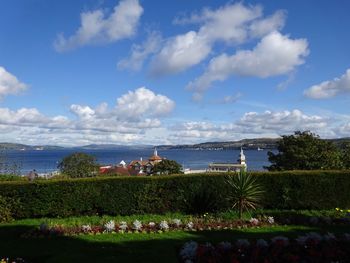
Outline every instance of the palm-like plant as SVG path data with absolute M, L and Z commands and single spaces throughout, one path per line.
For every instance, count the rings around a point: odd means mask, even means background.
M 228 175 L 226 178 L 226 183 L 231 187 L 230 196 L 227 198 L 233 203 L 232 207 L 238 209 L 239 213 L 239 218 L 242 219 L 243 210 L 256 209 L 260 202 L 264 192 L 260 184 L 256 180 L 256 178 L 242 170 L 241 169 L 240 173 L 233 175 Z

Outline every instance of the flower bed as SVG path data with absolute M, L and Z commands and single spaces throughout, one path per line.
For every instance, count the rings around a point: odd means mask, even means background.
M 86 224 L 84 225 L 71 227 L 62 225 L 49 226 L 43 223 L 42 223 L 38 229 L 32 230 L 22 235 L 24 237 L 58 236 L 67 235 L 92 234 L 93 235 L 107 233 L 113 233 L 111 234 L 122 233 L 161 233 L 169 231 L 196 231 L 213 230 L 232 229 L 251 228 L 265 226 L 274 224 L 274 220 L 273 217 L 267 217 L 263 220 L 260 220 L 253 218 L 248 221 L 238 220 L 228 221 L 200 219 L 196 218 L 194 221 L 183 222 L 179 219 L 173 219 L 169 221 L 163 220 L 158 223 L 154 222 L 143 223 L 137 219 L 131 223 L 128 223 L 124 221 L 116 222 L 113 220 L 106 222 L 102 225 L 92 225 Z
M 179 261 L 187 263 L 195 263 L 199 262 L 204 263 L 209 262 L 213 263 L 220 262 L 240 263 L 249 262 L 265 263 L 274 262 L 274 263 L 281 262 L 287 263 L 291 262 L 349 262 L 350 256 L 350 234 L 345 234 L 337 237 L 330 233 L 323 235 L 315 233 L 310 233 L 292 240 L 282 236 L 278 236 L 273 238 L 268 242 L 262 239 L 256 240 L 250 242 L 246 239 L 242 239 L 238 240 L 234 243 L 222 242 L 214 246 L 209 243 L 203 244 L 199 244 L 193 241 L 185 243 L 179 253 Z

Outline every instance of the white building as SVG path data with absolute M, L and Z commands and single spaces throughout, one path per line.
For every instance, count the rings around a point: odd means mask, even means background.
M 245 172 L 247 169 L 246 158 L 242 148 L 241 146 L 241 150 L 239 156 L 238 163 L 210 163 L 208 169 L 209 172 L 238 172 L 243 169 Z

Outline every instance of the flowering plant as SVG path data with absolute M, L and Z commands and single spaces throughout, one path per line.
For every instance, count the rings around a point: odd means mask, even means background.
M 108 221 L 108 222 L 104 224 L 105 231 L 107 232 L 111 232 L 115 230 L 115 222 L 112 220 Z

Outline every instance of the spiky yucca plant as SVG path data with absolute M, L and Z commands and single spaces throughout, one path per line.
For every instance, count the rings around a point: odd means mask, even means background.
M 226 183 L 231 187 L 230 196 L 227 198 L 233 203 L 232 206 L 233 208 L 237 208 L 239 212 L 239 218 L 242 219 L 243 210 L 247 210 L 251 209 L 255 210 L 260 202 L 264 192 L 261 185 L 257 182 L 255 177 L 243 170 L 241 170 L 238 174 L 230 175 L 226 176 Z

